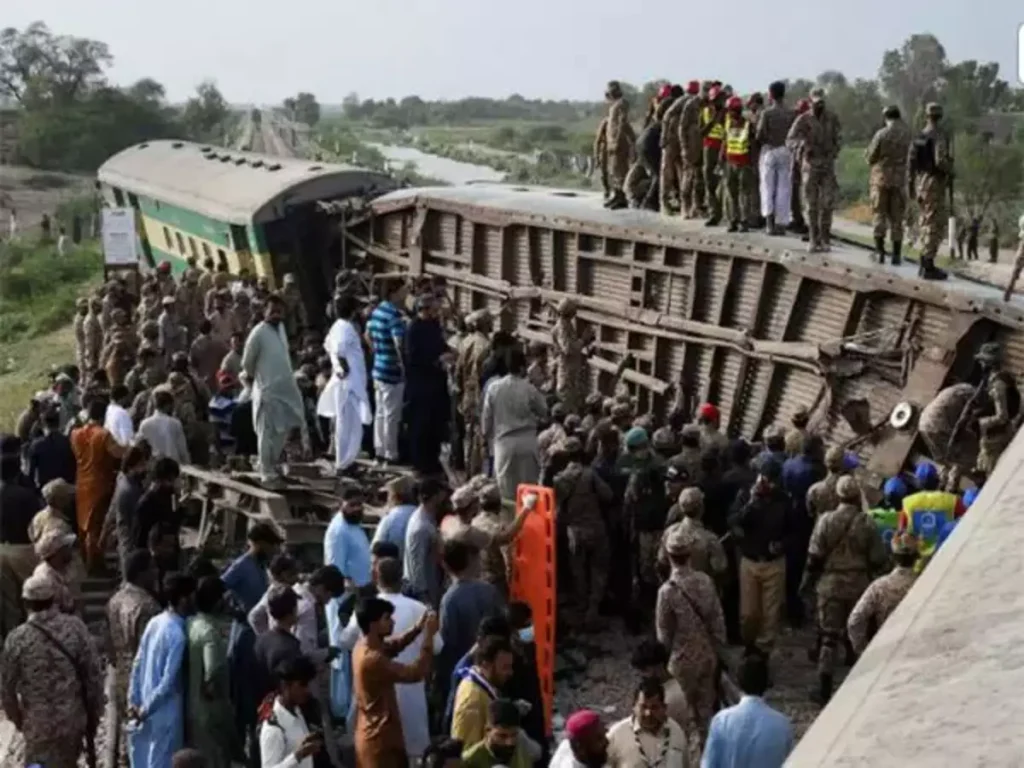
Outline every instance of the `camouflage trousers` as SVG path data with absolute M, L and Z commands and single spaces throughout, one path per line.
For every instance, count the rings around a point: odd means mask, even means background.
M 624 190 L 627 175 L 630 169 L 629 156 L 628 149 L 620 149 L 618 150 L 609 150 L 606 155 L 606 165 L 608 169 L 609 180 L 609 184 L 613 192 Z
M 585 621 L 597 620 L 599 607 L 605 593 L 610 563 L 610 556 L 607 536 L 605 531 L 579 526 L 568 526 L 567 535 L 574 592 L 573 606 Z
M 480 418 L 479 410 L 475 403 L 468 403 L 463 401 L 461 409 L 465 426 L 464 443 L 464 468 L 469 478 L 481 473 L 484 466 L 484 447 L 480 424 Z
M 667 147 L 663 150 L 660 164 L 659 195 L 660 209 L 662 213 L 668 213 L 676 207 L 677 203 L 681 205 L 681 198 L 682 160 L 678 148 Z
M 720 156 L 718 148 L 705 147 L 703 154 L 703 178 L 705 187 L 704 192 L 704 204 L 712 218 L 721 218 L 722 212 L 720 193 L 718 186 L 718 168 Z
M 804 167 L 802 173 L 802 194 L 806 221 L 810 235 L 811 245 L 827 245 L 830 239 L 835 188 L 835 180 L 830 167 Z
M 923 239 L 921 254 L 922 260 L 935 258 L 948 227 L 948 207 L 946 197 L 944 180 L 933 176 L 926 176 L 920 181 L 917 198 L 919 209 L 918 225 L 920 234 Z
M 626 197 L 631 207 L 637 208 L 653 206 L 654 201 L 658 199 L 659 177 L 659 172 L 650 159 L 640 156 L 633 164 L 626 177 L 624 189 Z
M 684 154 L 681 158 L 680 203 L 683 214 L 691 219 L 699 216 L 703 201 L 704 185 L 701 164 L 701 156 L 699 152 L 695 154 Z
M 817 611 L 821 644 L 817 667 L 819 675 L 834 675 L 837 653 L 846 636 L 846 627 L 849 616 L 857 602 L 857 598 L 841 597 L 830 594 L 827 590 L 819 588 L 817 603 Z
M 873 217 L 873 234 L 876 239 L 884 239 L 889 231 L 893 243 L 899 243 L 903 241 L 904 227 L 904 219 L 906 212 L 906 195 L 904 189 L 900 187 L 890 186 L 872 185 L 870 195 Z
M 979 451 L 977 461 L 977 469 L 990 477 L 993 472 L 1002 453 L 1009 444 L 1012 435 L 1006 436 L 1002 435 L 996 436 L 984 435 L 979 442 Z
M 688 663 L 677 669 L 678 680 L 686 696 L 693 723 L 699 735 L 701 746 L 706 740 L 710 723 L 716 711 L 719 696 L 718 687 L 718 660 L 714 655 L 702 660 L 688 659 Z
M 751 225 L 755 223 L 758 207 L 756 203 L 757 183 L 756 174 L 754 168 L 750 166 L 742 166 L 726 165 L 725 170 L 726 201 L 727 215 L 731 223 L 738 224 L 742 223 Z

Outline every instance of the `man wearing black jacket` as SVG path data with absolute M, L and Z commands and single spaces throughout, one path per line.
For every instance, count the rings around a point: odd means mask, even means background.
M 740 608 L 742 637 L 748 654 L 756 652 L 768 658 L 773 648 L 777 632 L 780 611 L 785 592 L 786 561 L 785 555 L 789 541 L 795 529 L 791 502 L 781 485 L 782 467 L 776 461 L 769 459 L 761 462 L 753 488 L 738 497 L 730 515 L 730 527 L 740 554 Z

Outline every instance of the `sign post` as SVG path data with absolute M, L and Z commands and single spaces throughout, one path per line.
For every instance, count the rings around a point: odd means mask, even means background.
M 135 212 L 132 208 L 118 207 L 107 207 L 102 210 L 101 225 L 101 239 L 104 255 L 104 280 L 109 279 L 111 272 L 128 271 L 133 272 L 133 280 L 138 283 L 139 259 L 138 237 Z

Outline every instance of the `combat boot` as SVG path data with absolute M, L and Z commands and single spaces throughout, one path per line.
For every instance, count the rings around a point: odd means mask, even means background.
M 766 217 L 765 230 L 766 235 L 774 235 L 778 234 L 776 229 L 775 218 L 774 214 L 770 214 Z
M 831 674 L 818 673 L 818 685 L 811 692 L 810 697 L 813 702 L 823 707 L 829 702 L 833 691 L 834 680 Z
M 885 263 L 885 242 L 884 237 L 880 237 L 876 236 L 874 239 L 875 243 L 875 250 L 879 265 Z
M 731 233 L 735 233 L 739 231 L 739 225 L 736 221 L 731 221 L 727 228 L 727 232 Z
M 705 227 L 711 227 L 718 226 L 721 221 L 721 216 L 713 215 L 705 221 Z
M 893 241 L 891 262 L 893 266 L 898 266 L 902 264 L 901 253 L 901 249 L 902 245 L 901 241 Z
M 922 258 L 919 273 L 919 277 L 926 280 L 939 281 L 946 280 L 948 277 L 946 271 L 934 266 L 934 258 Z
M 606 204 L 605 206 L 610 210 L 618 210 L 630 207 L 624 192 L 621 190 L 615 190 L 612 196 Z

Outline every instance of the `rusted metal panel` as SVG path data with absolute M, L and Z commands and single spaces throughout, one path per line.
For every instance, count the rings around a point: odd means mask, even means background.
M 865 397 L 872 403 L 872 418 L 878 420 L 903 398 L 922 396 L 945 383 L 953 364 L 968 358 L 980 335 L 1005 339 L 1010 369 L 1024 374 L 1024 312 L 1015 305 L 998 310 L 983 292 L 924 283 L 857 262 L 842 251 L 824 257 L 793 252 L 789 239 L 749 235 L 730 237 L 687 228 L 683 222 L 631 212 L 594 212 L 581 203 L 551 202 L 555 194 L 542 190 L 458 189 L 389 195 L 374 203 L 369 223 L 354 227 L 350 242 L 381 264 L 412 263 L 410 256 L 417 246 L 425 249 L 422 269 L 446 275 L 461 309 L 508 304 L 507 328 L 529 328 L 533 340 L 549 339 L 549 304 L 567 295 L 581 298 L 580 325 L 594 328 L 600 359 L 592 361 L 589 373 L 605 390 L 622 355 L 633 352 L 624 376 L 644 407 L 648 401 L 656 410 L 669 404 L 658 394 L 671 382 L 686 394 L 691 407 L 704 396 L 718 403 L 730 431 L 755 438 L 768 422 L 787 422 L 798 407 L 817 405 L 820 426 L 834 439 L 844 441 L 855 438 L 839 411 L 844 400 Z M 842 353 L 841 339 L 892 329 L 905 348 L 932 361 L 901 386 L 898 365 L 894 381 L 866 368 L 826 382 L 824 357 Z M 905 436 L 883 452 L 890 462 L 912 450 Z M 859 448 L 866 456 L 895 438 L 881 433 L 878 445 L 863 440 Z M 421 220 L 415 214 L 425 206 L 432 213 Z

